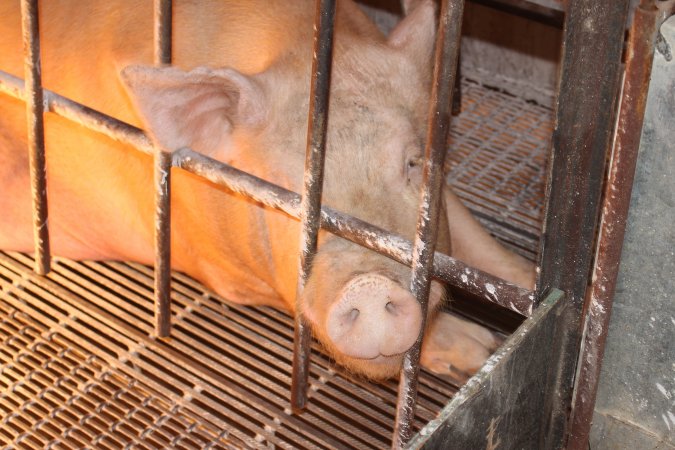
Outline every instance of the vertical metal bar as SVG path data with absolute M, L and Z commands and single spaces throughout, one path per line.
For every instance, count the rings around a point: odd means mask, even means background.
M 46 179 L 46 168 L 44 126 L 44 111 L 43 90 L 41 84 L 41 70 L 37 0 L 23 0 L 21 4 L 25 74 L 25 83 L 27 115 L 27 122 L 30 171 L 33 206 L 35 254 L 35 272 L 43 276 L 50 271 L 50 243 L 48 229 L 48 213 Z
M 172 44 L 172 0 L 154 0 L 154 18 L 153 22 L 154 40 L 154 65 L 164 65 L 171 64 Z
M 566 291 L 579 306 L 583 300 L 588 280 L 593 252 L 592 244 L 598 217 L 598 209 L 607 152 L 611 143 L 621 72 L 621 57 L 625 24 L 629 0 L 581 0 L 570 4 L 566 19 L 561 70 L 561 76 L 547 185 L 547 205 L 545 214 L 540 257 L 541 274 L 538 281 L 537 298 L 541 299 L 545 290 L 555 287 Z
M 411 437 L 416 401 L 420 354 L 426 319 L 430 286 L 430 279 L 437 234 L 437 226 L 440 207 L 440 197 L 443 180 L 442 170 L 447 149 L 447 139 L 450 123 L 453 90 L 457 73 L 457 68 L 464 0 L 443 0 L 440 15 L 435 58 L 434 79 L 431 95 L 423 177 L 422 197 L 419 212 L 416 237 L 413 252 L 411 291 L 421 305 L 423 317 L 422 329 L 416 343 L 405 355 L 400 380 L 396 422 L 392 444 L 393 448 L 401 448 Z
M 305 406 L 307 398 L 307 385 L 309 365 L 311 329 L 299 312 L 298 302 L 311 269 L 312 260 L 316 252 L 321 213 L 321 198 L 323 182 L 330 80 L 332 60 L 334 19 L 336 0 L 317 0 L 316 7 L 314 45 L 308 126 L 307 146 L 301 207 L 300 267 L 296 300 L 296 310 L 293 369 L 291 393 L 291 406 L 296 411 L 302 410 Z
M 461 74 L 461 63 L 462 59 L 461 52 L 461 47 L 458 56 L 457 68 L 455 82 L 454 91 L 452 99 L 452 115 L 456 116 L 460 114 L 462 109 L 461 105 L 462 103 L 462 97 Z
M 653 0 L 643 0 L 635 11 L 628 42 L 623 91 L 618 121 L 617 133 L 610 165 L 603 203 L 599 237 L 591 290 L 584 306 L 584 331 L 575 384 L 574 401 L 572 407 L 568 448 L 577 450 L 586 449 L 588 441 L 613 299 L 619 268 L 635 170 L 646 104 L 660 14 Z
M 154 281 L 155 299 L 155 330 L 158 337 L 166 337 L 170 335 L 171 322 L 170 318 L 171 268 L 171 179 L 172 155 L 166 149 L 156 148 L 154 156 L 155 173 L 155 277 Z M 171 63 L 172 17 L 172 0 L 154 0 L 154 65 L 165 65 Z
M 155 330 L 158 337 L 169 337 L 171 327 L 170 312 L 170 306 L 171 280 L 170 276 L 171 266 L 171 232 L 170 228 L 171 218 L 170 202 L 171 198 L 171 180 L 172 154 L 157 148 L 154 156 L 155 172 L 154 171 L 155 189 L 155 275 L 154 281 L 155 299 Z
M 568 416 L 573 397 L 572 386 L 581 338 L 581 310 L 589 278 L 594 251 L 593 244 L 599 213 L 599 204 L 606 159 L 612 140 L 621 75 L 621 58 L 629 0 L 577 0 L 569 3 L 565 24 L 559 88 L 547 186 L 547 203 L 541 242 L 540 263 L 541 272 L 537 282 L 537 299 L 542 299 L 545 292 L 553 288 L 564 290 L 571 305 L 570 314 L 560 318 L 558 325 L 563 331 L 556 345 L 563 349 L 560 360 L 551 362 L 545 385 L 551 389 L 543 412 L 548 421 L 541 433 L 541 448 L 560 448 L 564 446 L 568 425 Z

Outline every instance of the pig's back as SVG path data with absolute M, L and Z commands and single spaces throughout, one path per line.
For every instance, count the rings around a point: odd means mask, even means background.
M 119 71 L 128 64 L 152 64 L 153 46 L 152 2 L 62 0 L 57 2 L 40 2 L 40 24 L 43 83 L 46 88 L 135 125 L 140 124 L 127 100 L 118 76 Z M 224 66 L 234 67 L 245 73 L 255 73 L 264 70 L 285 52 L 309 53 L 312 29 L 312 2 L 298 1 L 291 2 L 246 0 L 222 1 L 174 1 L 173 57 L 175 65 L 187 69 L 199 66 L 219 67 Z M 0 69 L 23 78 L 23 65 L 19 2 L 0 2 L 0 33 L 3 37 L 0 47 Z

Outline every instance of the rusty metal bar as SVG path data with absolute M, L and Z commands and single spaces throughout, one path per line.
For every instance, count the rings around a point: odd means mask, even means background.
M 156 148 L 154 153 L 155 205 L 155 278 L 154 282 L 155 302 L 155 317 L 156 321 L 155 330 L 158 337 L 168 337 L 171 329 L 171 314 L 170 310 L 171 294 L 171 170 L 172 162 L 171 149 Z M 154 65 L 166 65 L 171 63 L 172 17 L 172 0 L 154 0 Z
M 312 261 L 316 253 L 321 220 L 321 199 L 323 183 L 330 84 L 332 60 L 335 7 L 335 0 L 316 0 L 314 44 L 308 125 L 307 145 L 301 206 L 300 262 L 296 299 L 294 350 L 291 395 L 291 406 L 296 411 L 303 410 L 307 400 L 307 386 L 310 357 L 311 328 L 300 312 L 300 297 L 311 270 Z
M 175 152 L 173 166 L 181 168 L 237 193 L 241 194 L 265 205 L 283 212 L 294 218 L 300 218 L 300 196 L 293 192 L 188 149 L 182 149 Z M 533 292 L 509 283 L 478 269 L 473 268 L 456 259 L 437 251 L 434 255 L 433 276 L 444 282 L 526 316 L 531 315 L 533 302 Z M 413 244 L 408 240 L 352 216 L 343 213 L 326 206 L 322 206 L 322 221 L 321 226 L 329 232 L 387 256 L 405 265 L 411 266 Z
M 34 237 L 36 259 L 35 266 L 36 273 L 43 275 L 50 271 L 50 244 L 48 228 L 48 215 L 46 169 L 44 129 L 44 105 L 43 90 L 41 84 L 41 75 L 38 7 L 37 0 L 22 0 L 21 5 L 23 41 L 27 118 L 27 131 L 32 196 L 33 202 Z
M 447 139 L 450 126 L 452 99 L 456 78 L 464 0 L 443 0 L 441 7 L 435 57 L 434 79 L 431 95 L 425 153 L 422 194 L 417 226 L 417 233 L 413 250 L 411 291 L 421 306 L 423 319 L 419 337 L 411 349 L 406 352 L 400 379 L 396 421 L 392 445 L 393 448 L 402 448 L 412 435 L 412 424 L 415 414 L 420 354 L 425 327 L 438 226 L 438 217 L 440 210 L 440 198 L 443 181 L 443 168 L 447 147 Z
M 171 285 L 170 273 L 171 269 L 171 232 L 170 228 L 171 218 L 171 210 L 170 206 L 171 196 L 171 178 L 172 154 L 158 149 L 154 158 L 155 206 L 155 279 L 154 283 L 155 299 L 156 334 L 160 337 L 166 337 L 170 335 L 171 321 L 170 305 Z
M 561 75 L 547 186 L 547 206 L 544 219 L 540 257 L 541 274 L 538 281 L 537 294 L 554 287 L 565 290 L 577 304 L 581 306 L 588 281 L 593 253 L 592 245 L 598 217 L 599 204 L 606 157 L 610 148 L 620 83 L 624 27 L 627 15 L 629 0 L 582 0 L 570 5 L 566 22 Z
M 643 0 L 635 11 L 628 42 L 623 90 L 613 153 L 610 163 L 602 208 L 601 221 L 591 288 L 584 306 L 584 329 L 575 386 L 569 433 L 568 449 L 579 450 L 587 448 L 595 401 L 620 261 L 635 171 L 646 104 L 660 14 L 653 0 Z
M 154 64 L 159 66 L 171 64 L 172 46 L 172 0 L 154 0 L 154 16 L 153 20 L 154 50 Z
M 154 155 L 154 147 L 150 140 L 140 129 L 111 117 L 43 88 L 44 106 L 46 112 L 51 112 L 109 137 L 114 140 L 127 144 L 148 155 Z M 26 101 L 26 96 L 23 80 L 0 70 L 0 92 L 20 100 Z
M 173 152 L 173 166 L 182 168 L 270 207 L 282 211 L 298 220 L 300 216 L 300 196 L 293 192 L 188 149 Z M 434 258 L 433 277 L 525 316 L 531 315 L 534 299 L 534 292 L 516 286 L 444 254 L 436 252 Z M 321 226 L 332 233 L 387 256 L 405 265 L 410 265 L 412 261 L 412 244 L 409 240 L 323 205 Z M 153 145 L 141 130 L 45 89 L 44 91 L 47 110 L 137 149 L 152 156 L 155 152 Z M 25 98 L 21 80 L 0 70 L 0 91 L 21 100 Z
M 551 392 L 543 413 L 550 419 L 541 434 L 542 448 L 559 448 L 564 447 L 569 425 L 568 416 L 573 397 L 572 386 L 581 338 L 581 309 L 589 281 L 594 251 L 593 244 L 599 216 L 599 206 L 607 154 L 611 147 L 622 68 L 621 59 L 629 0 L 579 0 L 570 3 L 566 15 L 559 87 L 546 194 L 547 203 L 542 234 L 539 266 L 541 271 L 537 281 L 536 298 L 541 300 L 545 292 L 553 288 L 564 290 L 571 305 L 568 315 L 560 318 L 559 326 L 566 331 L 555 344 L 564 350 L 560 359 L 551 362 L 546 382 L 555 392 Z

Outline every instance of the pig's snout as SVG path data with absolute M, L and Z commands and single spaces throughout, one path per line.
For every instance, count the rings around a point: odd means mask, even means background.
M 328 336 L 338 350 L 348 356 L 361 359 L 372 359 L 382 356 L 391 356 L 405 352 L 413 345 L 419 335 L 422 323 L 422 313 L 419 304 L 413 296 L 399 284 L 380 274 L 364 274 L 351 279 L 338 295 L 337 299 L 328 312 L 326 327 Z

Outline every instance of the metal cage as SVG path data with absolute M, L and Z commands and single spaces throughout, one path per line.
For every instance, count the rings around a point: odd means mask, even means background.
M 582 448 L 587 438 L 593 402 L 575 396 L 573 383 L 582 335 L 584 339 L 583 353 L 595 358 L 587 365 L 581 364 L 577 393 L 583 390 L 594 395 L 603 339 L 589 332 L 589 319 L 602 321 L 605 317 L 586 313 L 595 306 L 585 299 L 591 273 L 607 157 L 611 149 L 622 73 L 621 57 L 629 0 L 580 0 L 570 3 L 565 17 L 562 65 L 546 191 L 546 211 L 539 253 L 539 273 L 535 291 L 527 291 L 434 251 L 439 198 L 457 67 L 464 0 L 442 0 L 425 155 L 423 191 L 414 243 L 321 204 L 321 196 L 335 0 L 317 0 L 312 81 L 304 185 L 302 193 L 294 193 L 188 149 L 156 149 L 141 131 L 41 87 L 37 0 L 22 0 L 25 53 L 25 82 L 0 71 L 0 91 L 27 102 L 31 172 L 35 215 L 36 273 L 44 275 L 50 271 L 43 122 L 44 112 L 56 113 L 154 156 L 156 201 L 155 336 L 163 337 L 171 334 L 170 214 L 171 168 L 181 168 L 301 221 L 300 288 L 308 274 L 321 228 L 412 267 L 411 290 L 425 311 L 432 277 L 529 318 L 435 418 L 413 437 L 422 336 L 406 355 L 400 379 L 393 447 L 477 448 L 494 441 L 500 423 L 508 431 L 499 435 L 504 448 Z M 311 339 L 308 326 L 300 315 L 295 320 L 291 406 L 298 411 L 314 400 L 307 398 Z M 171 64 L 171 0 L 155 0 L 155 64 Z M 181 421 L 151 393 L 144 399 L 115 398 L 121 388 L 111 376 L 108 391 L 99 394 L 145 406 L 166 421 Z M 631 50 L 626 77 L 633 76 L 631 65 L 643 67 L 650 62 L 649 49 Z M 227 423 L 214 421 L 224 428 L 210 432 L 214 439 L 227 435 L 249 444 L 258 444 L 227 429 Z M 635 129 L 620 126 L 617 141 L 635 148 Z M 626 93 L 621 114 L 640 118 L 645 105 L 634 107 Z M 145 268 L 127 269 L 112 265 L 108 268 L 130 278 L 150 275 Z M 193 389 L 205 416 L 215 399 L 201 396 L 199 389 Z M 65 320 L 71 312 L 66 308 L 49 312 L 58 321 Z M 179 289 L 192 290 L 191 281 L 178 277 Z M 147 353 L 148 372 L 152 374 L 158 363 Z M 281 320 L 272 312 L 265 313 L 270 324 Z M 311 446 L 330 446 L 332 441 L 327 437 Z M 620 240 L 621 234 L 601 241 L 601 245 Z M 207 302 L 186 307 L 188 312 L 204 306 Z M 636 86 L 644 90 L 647 82 L 643 78 Z M 643 5 L 637 14 L 652 11 Z M 73 359 L 63 352 L 64 364 Z M 222 320 L 213 318 L 215 324 L 226 326 Z M 250 412 L 250 421 L 262 420 Z M 302 415 L 294 427 L 302 427 Z M 145 354 L 142 346 L 133 352 Z M 92 359 L 91 368 L 101 363 Z M 247 313 L 235 312 L 244 319 Z

